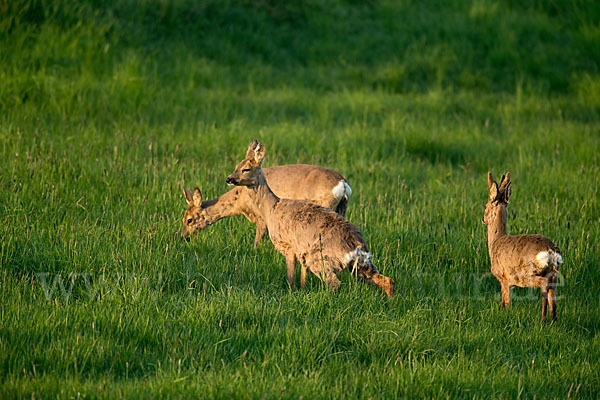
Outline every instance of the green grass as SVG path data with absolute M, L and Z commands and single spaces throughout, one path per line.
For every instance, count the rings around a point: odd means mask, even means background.
M 0 397 L 91 397 L 380 398 L 419 397 L 597 398 L 600 394 L 600 51 L 600 3 L 593 1 L 456 1 L 452 2 L 352 1 L 176 1 L 56 2 L 0 0 Z M 362 229 L 380 270 L 397 282 L 397 295 L 389 301 L 382 292 L 344 276 L 340 293 L 332 296 L 314 276 L 304 290 L 288 292 L 284 260 L 266 239 L 257 251 L 252 250 L 253 226 L 240 217 L 223 220 L 188 243 L 174 239 L 186 206 L 180 187 L 199 185 L 208 199 L 228 190 L 224 181 L 255 137 L 267 147 L 266 165 L 302 162 L 338 169 L 353 187 L 347 218 Z M 542 233 L 558 243 L 565 258 L 557 324 L 541 324 L 539 292 L 516 288 L 511 311 L 499 311 L 499 285 L 489 272 L 485 227 L 480 222 L 487 196 L 486 171 L 499 175 L 509 169 L 514 184 L 509 221 L 510 233 Z

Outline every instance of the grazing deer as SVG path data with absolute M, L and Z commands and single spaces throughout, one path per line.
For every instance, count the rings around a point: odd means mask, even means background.
M 333 210 L 344 217 L 352 190 L 345 178 L 337 172 L 323 167 L 301 164 L 268 167 L 263 170 L 272 189 L 279 197 L 302 200 L 306 200 Z M 184 215 L 181 237 L 188 239 L 192 233 L 201 231 L 210 225 L 223 218 L 238 215 L 243 215 L 250 221 L 256 224 L 254 247 L 257 248 L 267 229 L 266 224 L 259 215 L 255 213 L 247 189 L 238 186 L 218 198 L 202 201 L 202 195 L 199 189 L 195 188 L 193 193 L 184 186 L 184 192 L 188 207 Z
M 502 178 L 499 186 L 493 179 L 492 174 L 488 173 L 489 200 L 486 205 L 483 219 L 483 223 L 488 226 L 488 246 L 491 262 L 491 272 L 500 281 L 502 299 L 501 308 L 510 307 L 510 288 L 514 286 L 525 287 L 540 287 L 543 296 L 542 311 L 542 321 L 546 318 L 547 306 L 549 302 L 552 321 L 556 321 L 556 289 L 557 275 L 563 259 L 559 249 L 552 241 L 545 237 L 538 235 L 519 235 L 511 236 L 507 234 L 506 226 L 507 218 L 507 207 L 511 192 L 510 172 L 507 172 Z
M 265 149 L 262 143 L 254 140 L 248 149 L 246 156 L 236 167 L 234 172 L 225 180 L 229 185 L 244 186 L 253 207 L 253 212 L 261 217 L 267 226 L 271 240 L 278 251 L 286 258 L 288 283 L 292 289 L 295 285 L 296 261 L 301 263 L 301 288 L 305 283 L 308 269 L 318 277 L 328 283 L 330 290 L 334 291 L 339 288 L 340 282 L 336 275 L 345 268 L 351 267 L 354 274 L 384 290 L 388 296 L 393 296 L 393 281 L 389 278 L 381 275 L 371 260 L 371 255 L 359 229 L 331 210 L 306 201 L 286 199 L 281 199 L 272 192 L 261 166 L 265 156 Z

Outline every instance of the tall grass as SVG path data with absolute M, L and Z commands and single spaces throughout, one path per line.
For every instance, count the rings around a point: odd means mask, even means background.
M 599 192 L 600 35 L 598 3 L 592 1 L 516 2 L 511 1 L 399 2 L 150 1 L 83 2 L 37 0 L 0 3 L 0 397 L 306 397 L 522 397 L 531 398 L 598 397 L 600 382 Z M 255 136 L 267 145 L 267 165 L 302 162 L 329 166 L 345 175 L 353 187 L 347 218 L 363 230 L 380 271 L 396 280 L 398 294 L 389 301 L 379 292 L 344 275 L 341 291 L 333 297 L 314 276 L 305 290 L 287 291 L 283 259 L 266 239 L 259 250 L 252 250 L 253 226 L 241 218 L 225 219 L 186 243 L 175 239 L 185 206 L 180 187 L 199 185 L 207 198 L 228 190 L 224 180 Z M 565 259 L 557 324 L 541 325 L 539 292 L 515 288 L 513 309 L 499 311 L 499 286 L 489 272 L 485 227 L 481 225 L 488 169 L 497 175 L 510 170 L 514 184 L 508 225 L 511 233 L 543 233 L 560 245 Z

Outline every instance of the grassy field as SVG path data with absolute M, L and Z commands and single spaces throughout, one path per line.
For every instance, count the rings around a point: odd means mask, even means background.
M 217 398 L 481 398 L 598 398 L 600 389 L 600 3 L 591 0 L 521 1 L 333 1 L 117 0 L 109 6 L 99 1 L 0 1 L 0 398 L 212 397 Z M 333 295 L 313 276 L 304 290 L 288 291 L 284 259 L 265 238 L 259 250 L 252 249 L 254 226 L 241 217 L 222 220 L 187 243 L 175 239 L 186 206 L 181 187 L 198 185 L 207 199 L 228 191 L 225 180 L 254 137 L 266 143 L 266 166 L 300 162 L 331 167 L 345 175 L 353 187 L 347 218 L 363 230 L 379 270 L 396 281 L 397 295 L 389 301 L 382 292 L 343 275 L 340 293 Z M 489 271 L 486 227 L 480 223 L 487 196 L 486 171 L 512 173 L 513 188 L 508 225 L 510 233 L 542 233 L 557 242 L 564 255 L 557 324 L 541 324 L 539 291 L 514 289 L 512 310 L 500 312 L 500 286 Z

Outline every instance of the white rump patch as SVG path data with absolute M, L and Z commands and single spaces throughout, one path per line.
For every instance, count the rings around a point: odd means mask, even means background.
M 360 248 L 358 248 L 346 254 L 344 260 L 346 265 L 351 263 L 351 262 L 355 261 L 359 264 L 363 265 L 370 261 L 372 257 L 371 253 L 365 251 Z
M 541 266 L 545 266 L 552 265 L 559 267 L 563 263 L 563 259 L 561 254 L 553 251 L 544 251 L 537 254 L 536 259 Z
M 340 201 L 345 197 L 349 199 L 352 193 L 351 187 L 349 185 L 346 181 L 340 181 L 332 190 L 334 197 Z
M 548 251 L 544 251 L 537 254 L 536 259 L 540 265 L 545 266 L 549 264 L 551 257 L 550 253 Z

